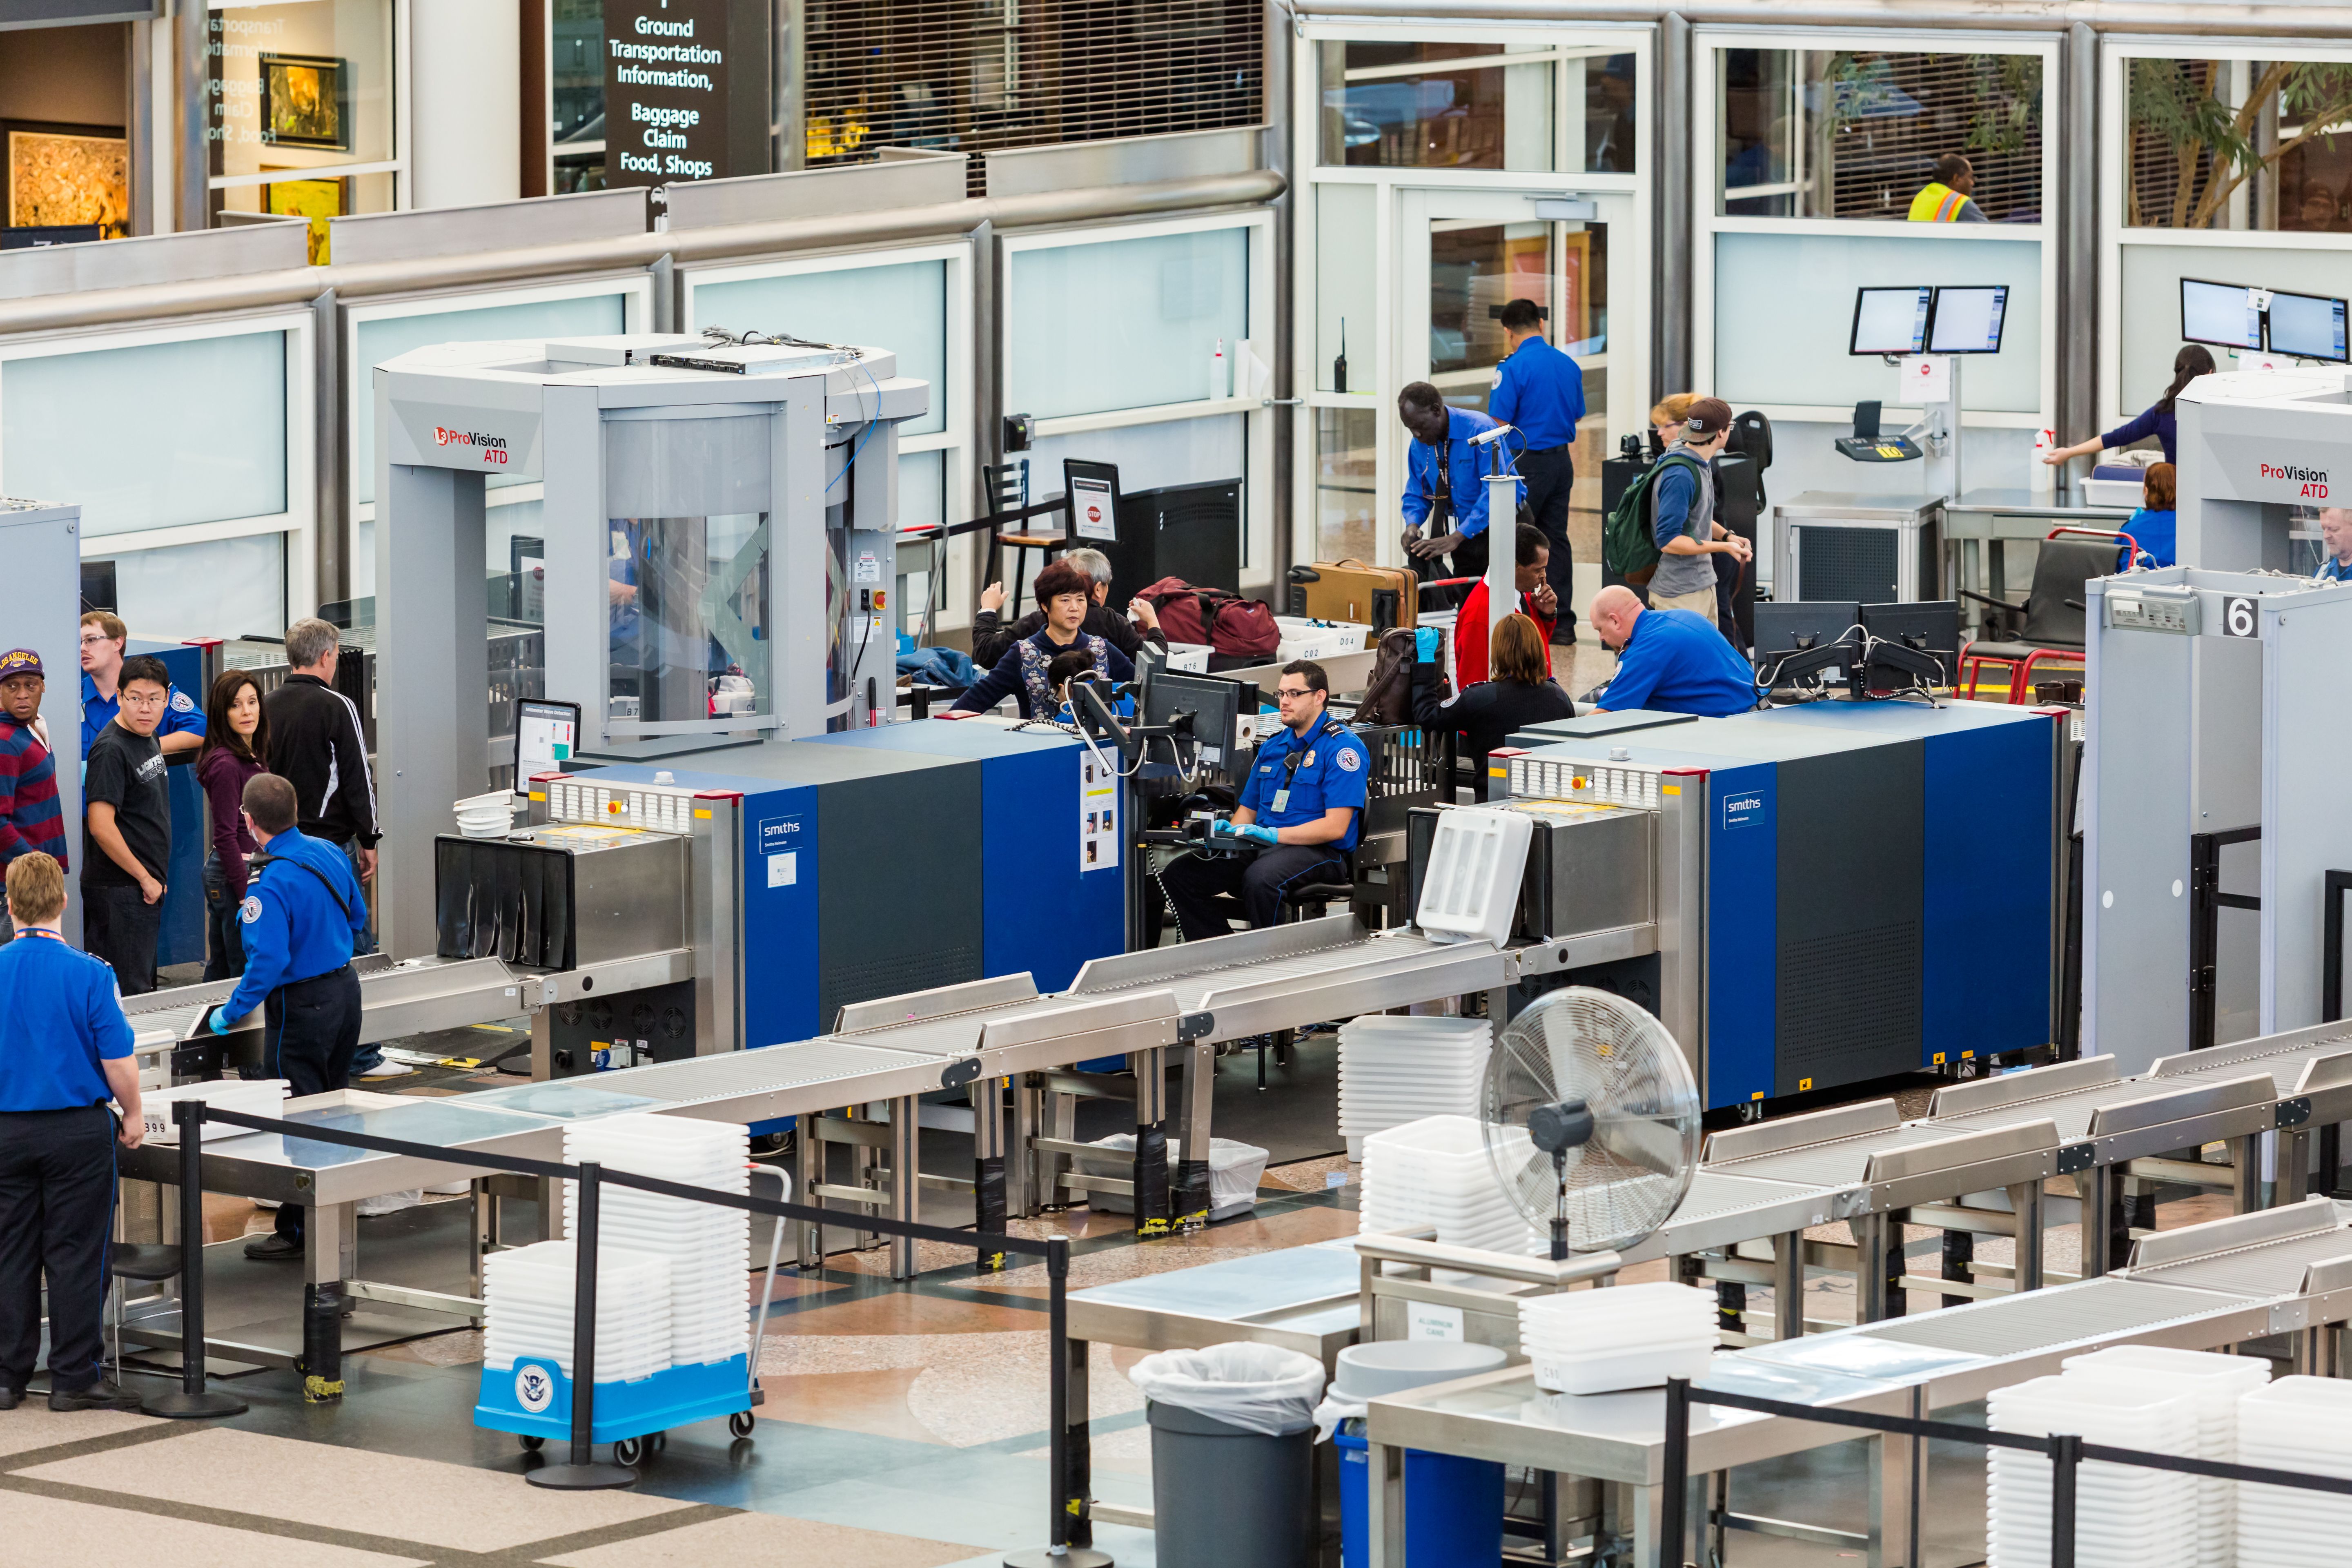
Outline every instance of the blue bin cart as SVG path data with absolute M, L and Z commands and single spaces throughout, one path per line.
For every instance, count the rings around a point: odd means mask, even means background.
M 730 1429 L 740 1437 L 751 1432 L 751 1390 L 747 1356 L 736 1356 L 721 1362 L 668 1368 L 638 1380 L 596 1384 L 591 1436 L 592 1442 L 621 1445 L 624 1450 L 677 1426 L 720 1416 L 730 1417 Z M 571 1436 L 572 1380 L 550 1359 L 525 1356 L 508 1368 L 483 1367 L 475 1419 L 478 1426 L 518 1434 L 529 1449 L 549 1440 L 566 1441 Z M 635 1455 L 616 1455 L 616 1463 L 634 1463 Z

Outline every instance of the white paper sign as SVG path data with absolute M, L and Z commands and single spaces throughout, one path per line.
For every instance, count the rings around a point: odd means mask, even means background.
M 772 889 L 797 885 L 796 850 L 766 856 L 767 870 L 767 887 Z
M 1409 1306 L 1408 1340 L 1460 1342 L 1465 1339 L 1464 1310 L 1461 1307 L 1412 1302 Z
M 1903 374 L 1906 384 L 1900 403 L 1907 407 L 1950 402 L 1952 361 L 1948 356 L 1927 355 L 1906 361 Z
M 883 582 L 883 568 L 876 553 L 870 551 L 862 551 L 854 563 L 853 581 L 860 584 L 875 584 Z
M 1105 761 L 1097 761 L 1093 752 L 1082 752 L 1079 758 L 1081 789 L 1078 808 L 1080 868 L 1082 873 L 1117 868 L 1119 862 L 1118 781 Z
M 1115 542 L 1117 536 L 1113 500 L 1109 484 L 1098 479 L 1073 479 L 1068 486 L 1073 531 L 1077 538 Z

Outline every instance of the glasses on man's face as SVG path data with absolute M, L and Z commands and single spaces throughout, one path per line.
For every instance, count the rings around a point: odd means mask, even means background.
M 162 706 L 166 700 L 166 694 L 163 692 L 140 693 L 123 690 L 120 695 L 121 705 L 142 709 Z
M 1312 694 L 1311 689 L 1276 688 L 1276 694 L 1278 700 L 1304 700 Z
M 80 646 L 87 647 L 113 640 L 105 637 L 102 633 L 93 631 L 82 634 L 79 638 Z

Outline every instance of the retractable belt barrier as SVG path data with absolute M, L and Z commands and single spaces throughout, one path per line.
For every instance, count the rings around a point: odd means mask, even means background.
M 602 1184 L 607 1182 L 688 1201 L 823 1225 L 839 1215 L 814 1205 L 725 1193 L 582 1162 L 577 1164 L 469 1152 L 459 1153 L 433 1145 L 212 1108 L 199 1098 L 174 1101 L 173 1121 L 180 1132 L 180 1230 L 188 1262 L 182 1279 L 182 1389 L 146 1402 L 148 1415 L 204 1418 L 243 1413 L 245 1402 L 206 1386 L 204 1316 L 202 1180 L 203 1125 L 209 1121 L 294 1138 L 548 1180 L 574 1181 L 581 1185 L 576 1247 L 572 1426 L 569 1463 L 541 1467 L 525 1476 L 534 1485 L 569 1490 L 626 1486 L 636 1478 L 632 1468 L 592 1462 L 598 1215 Z M 1044 1258 L 1049 1279 L 1050 1400 L 1049 1463 L 1053 1489 L 1048 1553 L 1059 1558 L 1076 1532 L 1085 1545 L 1087 1505 L 1071 1486 L 1067 1381 L 1067 1285 L 1070 1247 L 1066 1238 L 1036 1239 L 1001 1233 L 960 1230 L 871 1215 L 860 1222 L 866 1228 L 992 1253 L 1021 1253 Z M 338 1380 L 339 1367 L 305 1366 L 306 1383 Z
M 1663 1497 L 1658 1556 L 1661 1564 L 1685 1563 L 1685 1494 L 1689 1479 L 1690 1409 L 1693 1404 L 1729 1407 L 1815 1424 L 1852 1427 L 1880 1434 L 2045 1454 L 2053 1462 L 2050 1568 L 2075 1568 L 2076 1483 L 2079 1466 L 2084 1460 L 2174 1471 L 2201 1477 L 2352 1495 L 2352 1479 L 2087 1443 L 2079 1435 L 2057 1433 L 2038 1438 L 1942 1421 L 1829 1409 L 1771 1398 L 1697 1388 L 1685 1379 L 1666 1382 L 1665 1436 L 1661 1488 Z

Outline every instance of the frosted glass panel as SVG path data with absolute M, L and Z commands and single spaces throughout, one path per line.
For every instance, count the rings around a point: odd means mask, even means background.
M 2182 346 L 2179 281 L 2183 276 L 2336 298 L 2347 296 L 2345 252 L 2271 248 L 2226 249 L 2135 244 L 2121 247 L 2120 352 L 2118 384 L 2108 396 L 2126 419 L 2157 401 L 2170 382 L 2172 359 Z M 2221 371 L 2237 368 L 2227 350 L 2210 350 Z
M 1245 477 L 1245 416 L 1234 415 L 1158 423 L 1044 439 L 1029 454 L 1031 496 L 1040 498 L 1063 490 L 1063 462 L 1073 458 L 1117 464 L 1122 492 Z
M 898 463 L 898 528 L 943 523 L 944 452 L 934 451 L 902 455 Z
M 285 333 L 276 331 L 9 361 L 0 370 L 0 484 L 9 495 L 82 505 L 84 537 L 284 513 L 288 509 Z
M 931 385 L 929 413 L 899 427 L 907 435 L 943 431 L 947 407 L 946 262 L 933 259 L 695 286 L 691 299 L 694 331 L 709 326 L 887 348 L 898 355 L 898 375 L 924 380 Z
M 275 533 L 126 552 L 114 557 L 120 614 L 139 638 L 170 641 L 205 637 L 233 638 L 253 634 L 281 637 L 287 626 L 285 583 L 285 535 Z
M 1247 329 L 1247 230 L 1234 228 L 1013 252 L 1005 324 L 1007 411 L 1055 417 L 1197 401 L 1210 396 L 1210 359 L 1221 338 L 1229 362 Z
M 447 343 L 620 334 L 625 331 L 625 296 L 612 294 L 576 299 L 511 304 L 362 321 L 356 325 L 356 350 L 349 378 L 353 422 L 351 479 L 355 503 L 373 503 L 376 479 L 372 367 L 417 348 Z M 491 489 L 535 480 L 539 476 L 518 472 L 489 477 Z
M 2030 239 L 1986 242 L 1848 232 L 1824 236 L 1744 233 L 1717 234 L 1716 395 L 1738 406 L 1755 404 L 1848 405 L 1873 398 L 1896 404 L 1897 374 L 1876 358 L 1846 353 L 1856 289 L 1864 286 L 2008 284 L 2010 289 L 2003 348 L 1998 354 L 1969 357 L 1963 378 L 1964 406 L 1979 411 L 2035 412 L 2041 405 L 2041 241 Z
M 1375 252 L 1375 190 L 1370 185 L 1327 184 L 1316 186 L 1316 386 L 1319 391 L 1339 391 L 1337 362 L 1348 342 L 1352 342 L 1349 386 L 1360 392 L 1374 385 L 1375 274 L 1366 259 Z

